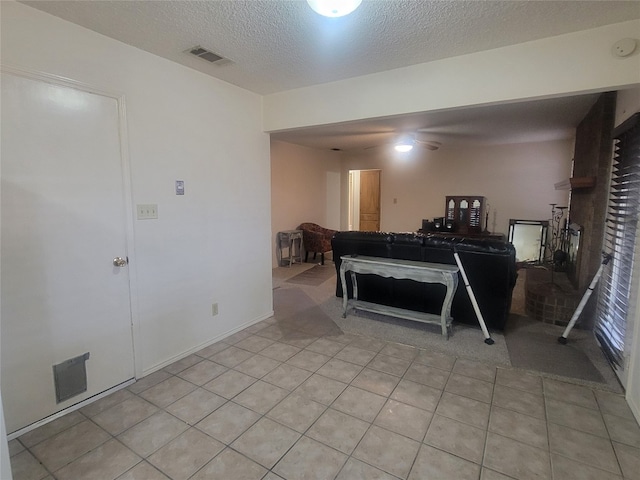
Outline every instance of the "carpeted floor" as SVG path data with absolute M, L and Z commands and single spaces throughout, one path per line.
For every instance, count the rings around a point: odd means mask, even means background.
M 577 329 L 571 331 L 568 345 L 560 345 L 557 340 L 564 328 L 546 324 L 528 318 L 524 313 L 524 278 L 526 274 L 521 275 L 514 291 L 512 312 L 505 332 L 490 332 L 495 345 L 486 345 L 480 329 L 454 323 L 452 335 L 448 341 L 441 335 L 439 326 L 425 324 L 364 312 L 349 311 L 346 318 L 342 318 L 342 299 L 335 297 L 335 267 L 329 262 L 324 266 L 303 264 L 274 270 L 274 310 L 277 316 L 286 315 L 302 315 L 307 318 L 309 328 L 318 328 L 330 333 L 334 328 L 349 333 L 369 336 L 464 358 L 471 358 L 488 364 L 506 366 L 538 372 L 553 378 L 570 379 L 575 382 L 619 392 L 621 388 L 615 376 L 590 332 Z
M 289 283 L 295 284 L 316 286 L 319 285 L 330 278 L 335 278 L 336 275 L 334 263 L 328 263 L 324 265 L 315 265 L 311 268 L 300 273 L 286 280 Z

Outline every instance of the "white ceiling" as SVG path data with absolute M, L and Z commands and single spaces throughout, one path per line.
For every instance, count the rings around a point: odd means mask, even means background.
M 304 0 L 123 1 L 91 0 L 59 1 L 57 0 L 21 2 L 115 39 L 260 94 L 266 94 L 348 78 L 568 33 L 623 21 L 640 18 L 640 1 L 559 1 L 367 0 L 350 16 L 332 19 L 321 17 L 311 10 Z M 356 131 L 373 132 L 431 127 L 437 130 L 433 137 L 445 143 L 482 141 L 492 143 L 502 141 L 493 134 L 500 130 L 512 139 L 520 137 L 524 128 L 532 140 L 558 137 L 575 127 L 595 98 L 589 96 L 539 102 L 380 120 L 349 126 Z M 377 140 L 372 135 L 359 141 L 335 135 L 335 127 L 323 127 L 308 134 L 302 131 L 279 134 L 280 139 L 323 148 L 362 148 Z M 184 52 L 198 44 L 230 60 L 219 65 L 210 64 Z

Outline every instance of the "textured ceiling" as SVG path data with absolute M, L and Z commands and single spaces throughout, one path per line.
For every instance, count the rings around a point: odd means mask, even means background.
M 483 1 L 365 0 L 353 14 L 339 18 L 324 18 L 312 11 L 304 0 L 160 1 L 121 1 L 93 0 L 63 1 L 47 0 L 24 3 L 123 42 L 198 70 L 257 93 L 265 94 L 358 76 L 596 27 L 640 17 L 640 3 L 636 1 Z M 194 45 L 200 45 L 230 60 L 225 65 L 213 65 L 183 53 Z
M 259 94 L 266 94 L 338 80 L 573 32 L 628 20 L 640 18 L 640 1 L 563 1 L 365 0 L 353 14 L 340 18 L 324 18 L 312 11 L 304 0 L 114 1 L 102 0 L 48 1 L 21 2 L 115 39 Z M 277 133 L 272 138 L 317 148 L 360 149 L 392 142 L 398 133 L 427 128 L 429 139 L 440 141 L 444 145 L 513 143 L 568 138 L 595 100 L 595 95 L 441 112 L 435 112 Z M 184 51 L 200 45 L 230 60 L 217 65 L 195 58 Z

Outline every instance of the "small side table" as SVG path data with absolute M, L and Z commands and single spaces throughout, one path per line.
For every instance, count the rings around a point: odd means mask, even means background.
M 280 266 L 290 266 L 297 261 L 302 264 L 302 258 L 301 253 L 303 249 L 303 234 L 302 230 L 288 230 L 286 231 L 277 232 L 277 249 L 278 261 Z M 283 248 L 288 248 L 288 257 L 283 257 Z

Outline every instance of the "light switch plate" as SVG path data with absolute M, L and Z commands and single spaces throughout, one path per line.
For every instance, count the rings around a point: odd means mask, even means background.
M 157 204 L 137 204 L 137 220 L 154 219 L 158 219 L 158 211 Z

